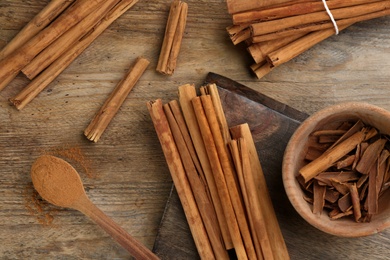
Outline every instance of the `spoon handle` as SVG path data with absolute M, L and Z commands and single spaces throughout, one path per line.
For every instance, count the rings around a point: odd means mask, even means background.
M 73 207 L 75 209 L 81 212 L 87 216 L 91 219 L 103 229 L 115 240 L 132 255 L 135 259 L 140 260 L 147 260 L 160 259 L 145 246 L 134 238 L 96 206 L 91 202 L 87 196 L 82 196 Z

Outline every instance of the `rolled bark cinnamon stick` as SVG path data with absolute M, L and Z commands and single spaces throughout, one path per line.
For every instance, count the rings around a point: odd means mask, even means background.
M 228 188 L 222 166 L 219 157 L 217 148 L 208 122 L 202 104 L 200 97 L 194 97 L 192 101 L 196 117 L 201 133 L 204 143 L 207 144 L 205 147 L 211 165 L 215 180 L 219 196 L 221 200 L 224 213 L 227 222 L 234 248 L 239 259 L 246 259 L 248 258 L 241 235 L 240 230 L 238 223 L 230 197 Z
M 269 235 L 270 244 L 272 249 L 274 259 L 281 260 L 290 259 L 286 244 L 277 219 L 264 175 L 253 138 L 248 124 L 246 123 L 230 128 L 232 138 L 237 139 L 243 137 L 246 142 L 246 144 L 249 154 L 250 166 L 253 173 L 254 182 L 256 186 L 257 197 L 259 197 L 260 205 L 264 218 L 266 228 Z
M 176 67 L 177 61 L 186 24 L 188 8 L 188 4 L 179 0 L 174 0 L 171 5 L 162 46 L 156 70 L 163 74 L 172 75 Z
M 236 174 L 234 170 L 232 159 L 228 151 L 228 147 L 223 138 L 221 129 L 219 125 L 215 110 L 210 95 L 201 95 L 200 99 L 214 140 L 218 155 L 224 175 L 229 194 L 237 221 L 241 235 L 245 247 L 246 253 L 249 259 L 255 259 L 256 255 L 253 244 L 253 241 L 250 234 L 249 227 L 247 220 L 245 215 L 244 208 L 237 184 L 236 178 L 237 180 Z
M 236 169 L 239 185 L 240 183 L 240 188 L 243 199 L 250 228 L 256 254 L 258 260 L 264 260 L 263 254 L 259 240 L 256 234 L 255 220 L 253 218 L 251 211 L 248 191 L 245 183 L 243 171 L 245 166 L 244 165 L 243 160 L 245 160 L 244 155 L 240 152 L 238 143 L 239 141 L 235 139 L 232 139 L 229 144 L 230 151 L 232 155 L 232 158 Z
M 278 49 L 267 54 L 266 57 L 267 62 L 272 66 L 270 67 L 276 67 L 291 60 L 320 42 L 334 35 L 334 28 L 323 30 L 310 33 L 293 41 L 286 45 Z M 341 31 L 349 26 L 342 26 L 338 28 Z
M 371 132 L 377 131 L 374 129 L 369 130 L 363 130 L 356 133 L 333 148 L 328 150 L 315 160 L 306 165 L 299 170 L 300 175 L 304 178 L 305 182 L 307 182 L 316 176 L 321 172 L 327 169 L 334 163 L 354 149 L 359 144 L 363 141 L 366 140 L 367 136 L 371 136 Z
M 185 171 L 177 147 L 175 143 L 166 117 L 163 108 L 162 101 L 160 99 L 146 103 L 158 137 L 170 172 L 182 206 L 193 238 L 199 254 L 202 259 L 215 259 L 212 249 L 197 206 L 188 180 L 185 174 Z
M 253 43 L 265 41 L 274 40 L 282 37 L 286 37 L 292 35 L 296 33 L 300 33 L 317 31 L 331 28 L 335 28 L 333 24 L 330 20 L 319 23 L 313 23 L 305 24 L 278 31 L 256 36 L 252 36 L 251 39 Z M 355 23 L 368 20 L 385 16 L 390 14 L 390 3 L 385 3 L 387 6 L 382 9 L 384 10 L 377 11 L 370 13 L 363 14 L 358 16 L 342 19 L 336 21 L 337 25 L 339 28 L 343 26 L 349 25 Z
M 4 88 L 15 78 L 22 68 L 26 65 L 40 52 L 60 36 L 96 9 L 100 4 L 104 2 L 103 0 L 78 0 L 48 26 L 27 42 L 21 47 L 0 61 L 0 67 L 2 68 L 0 71 L 0 91 Z
M 329 14 L 325 11 L 319 11 L 321 12 L 316 12 L 300 15 L 269 21 L 254 23 L 250 26 L 251 30 L 252 36 L 256 36 L 269 34 L 275 32 L 281 31 L 298 26 L 305 24 L 312 24 L 322 22 L 330 22 Z M 338 20 L 358 17 L 367 14 L 382 11 L 388 9 L 390 5 L 389 1 L 381 1 L 377 2 L 359 5 L 350 7 L 346 7 L 330 10 L 337 23 Z
M 254 233 L 253 231 L 252 236 L 256 236 L 261 246 L 262 255 L 264 259 L 275 259 L 274 255 L 269 238 L 269 236 L 264 218 L 264 214 L 262 211 L 260 199 L 258 195 L 254 174 L 255 174 L 252 169 L 250 159 L 249 150 L 247 146 L 248 141 L 244 137 L 240 137 L 238 141 L 239 148 L 242 159 L 244 183 L 247 191 L 248 197 L 249 210 L 248 214 L 252 216 L 254 228 Z
M 41 52 L 28 64 L 21 71 L 30 79 L 34 78 L 59 57 L 68 49 L 78 41 L 82 37 L 89 31 L 116 5 L 117 5 L 120 0 L 106 0 L 96 11 L 91 13 L 81 21 L 77 24 L 67 31 L 56 40 L 47 47 Z
M 270 7 L 258 10 L 251 10 L 244 12 L 233 14 L 232 17 L 233 24 L 252 23 L 258 21 L 267 21 L 271 20 L 282 19 L 288 17 L 312 13 L 320 11 L 324 11 L 324 4 L 320 1 L 309 1 L 305 2 L 293 1 L 288 1 L 285 6 Z M 378 2 L 378 0 L 352 0 L 348 1 L 340 0 L 327 0 L 327 7 L 331 10 L 338 8 L 347 7 L 374 2 Z
M 127 74 L 117 85 L 114 90 L 101 108 L 94 117 L 93 119 L 84 132 L 84 134 L 90 141 L 97 142 L 121 106 L 130 92 L 133 88 L 146 69 L 150 62 L 144 58 L 140 57 L 135 61 L 132 67 Z
M 203 141 L 202 134 L 199 126 L 197 120 L 194 108 L 192 104 L 192 99 L 198 96 L 197 95 L 194 85 L 187 84 L 179 87 L 178 91 L 179 95 L 179 100 L 188 129 L 200 162 L 205 176 L 210 193 L 210 195 L 214 205 L 226 249 L 233 249 L 233 243 L 230 235 L 228 226 L 221 199 L 219 196 L 216 182 L 206 149 L 206 145 Z
M 214 208 L 208 195 L 207 187 L 202 177 L 198 173 L 193 160 L 193 157 L 190 153 L 187 142 L 185 140 L 185 135 L 186 131 L 183 132 L 183 126 L 180 126 L 171 108 L 172 101 L 163 106 L 169 125 L 185 169 L 185 173 L 188 179 L 196 203 L 211 245 L 216 259 L 230 259 L 224 247 L 220 230 Z
M 22 29 L 0 52 L 0 60 L 7 56 L 20 47 L 34 36 L 41 31 L 70 5 L 76 0 L 52 0 Z
M 271 5 L 284 4 L 289 2 L 292 0 L 226 0 L 227 4 L 228 12 L 231 14 L 237 13 L 249 10 L 253 10 L 271 6 Z
M 297 33 L 297 34 L 279 39 L 265 42 L 251 44 L 247 49 L 256 63 L 260 63 L 267 60 L 266 59 L 267 55 L 272 52 L 277 50 L 285 46 L 306 35 L 306 33 Z
M 94 27 L 83 37 L 72 46 L 47 68 L 24 88 L 24 89 L 15 96 L 10 98 L 10 102 L 19 110 L 23 109 L 28 104 L 60 74 L 64 70 L 110 25 L 114 21 L 135 4 L 139 0 L 122 0 L 119 4 L 114 7 L 106 16 L 102 18 L 101 22 Z

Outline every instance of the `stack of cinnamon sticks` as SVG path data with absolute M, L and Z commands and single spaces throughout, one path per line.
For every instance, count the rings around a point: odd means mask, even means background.
M 336 0 L 329 0 L 325 1 L 315 0 L 301 0 L 297 1 L 285 0 L 270 0 L 266 1 L 252 0 L 227 0 L 228 11 L 232 16 L 233 25 L 227 28 L 229 34 L 233 43 L 238 44 L 244 41 L 248 46 L 248 50 L 255 62 L 250 68 L 258 78 L 262 78 L 274 68 L 292 59 L 327 38 L 357 22 L 368 20 L 388 15 L 390 14 L 390 2 L 386 0 L 352 0 L 348 1 Z
M 114 21 L 135 4 L 139 0 L 52 0 L 41 12 L 36 15 L 0 53 L 0 90 L 4 89 L 20 72 L 26 75 L 31 81 L 23 90 L 14 97 L 10 98 L 11 103 L 18 109 L 22 109 L 47 86 L 75 59 Z
M 147 104 L 157 135 L 159 139 L 176 189 L 182 205 L 199 254 L 202 259 L 229 259 L 229 250 L 234 251 L 238 259 L 289 259 L 289 255 L 275 214 L 252 136 L 248 124 L 244 124 L 232 127 L 228 126 L 223 110 L 217 87 L 214 83 L 201 87 L 198 95 L 195 86 L 188 84 L 179 87 L 179 99 L 163 104 L 160 98 Z

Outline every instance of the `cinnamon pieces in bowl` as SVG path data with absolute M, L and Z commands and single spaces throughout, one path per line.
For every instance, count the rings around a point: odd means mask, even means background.
M 337 236 L 352 237 L 367 236 L 381 231 L 390 226 L 390 193 L 389 189 L 390 175 L 389 171 L 390 161 L 389 156 L 390 112 L 375 106 L 364 103 L 343 103 L 326 108 L 316 113 L 303 122 L 291 138 L 285 152 L 283 164 L 283 180 L 286 192 L 293 206 L 304 219 L 317 228 L 323 231 Z

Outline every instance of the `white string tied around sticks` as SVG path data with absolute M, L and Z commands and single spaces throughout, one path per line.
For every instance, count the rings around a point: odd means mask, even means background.
M 322 0 L 323 3 L 327 13 L 329 16 L 332 22 L 335 29 L 335 34 L 338 35 L 339 33 L 339 29 L 337 24 L 333 16 L 333 15 L 330 10 L 326 2 L 326 0 Z

